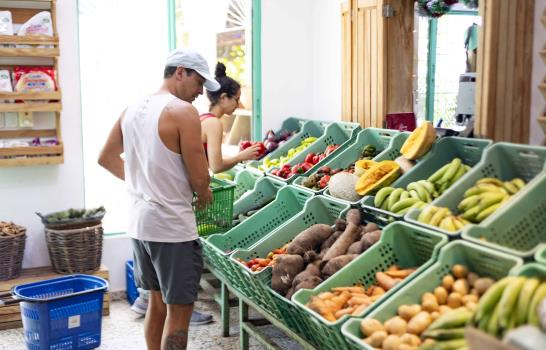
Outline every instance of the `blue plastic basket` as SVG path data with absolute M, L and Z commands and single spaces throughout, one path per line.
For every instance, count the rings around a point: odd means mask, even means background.
M 134 275 L 134 262 L 131 260 L 126 262 L 126 294 L 128 302 L 132 305 L 139 295 L 137 287 L 135 282 Z
M 101 332 L 102 310 L 104 293 L 108 287 L 108 281 L 94 276 L 77 274 L 18 286 L 14 288 L 12 292 L 13 296 L 22 301 L 20 305 L 24 331 L 24 336 L 27 348 L 32 350 L 69 349 L 93 349 L 99 347 L 101 342 Z

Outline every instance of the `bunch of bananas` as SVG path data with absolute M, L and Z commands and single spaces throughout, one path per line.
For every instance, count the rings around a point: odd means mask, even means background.
M 460 230 L 466 225 L 470 223 L 470 222 L 463 218 L 459 216 L 454 215 L 449 208 L 432 206 L 428 206 L 423 209 L 418 217 L 418 221 L 429 225 L 438 227 L 444 230 L 451 232 L 455 232 Z
M 421 209 L 425 207 L 427 203 L 430 203 L 454 183 L 470 169 L 470 167 L 462 163 L 461 159 L 455 158 L 436 172 L 426 180 L 421 180 L 413 182 L 407 185 L 406 189 L 400 188 L 386 187 L 378 191 L 374 199 L 374 206 L 394 213 L 398 215 L 403 215 L 412 208 L 417 208 Z
M 385 187 L 378 191 L 374 199 L 374 206 L 394 213 L 398 215 L 403 215 L 412 208 L 423 208 L 435 198 L 437 194 L 434 187 L 434 184 L 426 180 L 421 180 L 408 184 L 406 191 L 402 188 Z
M 480 300 L 471 322 L 476 327 L 494 336 L 499 337 L 503 335 L 508 331 L 521 325 L 528 324 L 539 327 L 539 315 L 538 306 L 546 297 L 546 282 L 541 282 L 538 278 L 533 278 L 509 276 L 502 279 L 489 288 Z
M 503 182 L 496 178 L 489 177 L 478 180 L 475 185 L 466 191 L 464 195 L 464 199 L 460 202 L 457 208 L 462 214 L 462 218 L 475 223 L 479 223 L 489 216 L 503 204 L 510 199 L 511 195 L 515 194 L 525 186 L 525 182 L 521 178 L 516 178 L 510 181 Z
M 454 158 L 451 162 L 445 165 L 429 177 L 428 180 L 433 183 L 440 196 L 444 192 L 467 172 L 470 170 L 470 166 L 463 164 L 460 158 Z
M 447 312 L 443 314 L 432 323 L 422 335 L 423 338 L 433 340 L 433 342 L 429 342 L 419 348 L 419 350 L 448 349 L 464 349 L 467 345 L 465 339 L 464 332 L 466 324 L 471 320 L 473 313 L 464 307 L 461 307 Z

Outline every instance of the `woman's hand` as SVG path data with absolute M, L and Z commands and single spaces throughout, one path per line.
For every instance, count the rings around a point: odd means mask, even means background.
M 240 152 L 238 155 L 241 161 L 251 160 L 255 160 L 259 158 L 260 145 L 253 145 Z

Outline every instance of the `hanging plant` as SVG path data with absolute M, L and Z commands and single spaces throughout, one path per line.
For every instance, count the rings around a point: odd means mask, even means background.
M 478 0 L 417 0 L 418 11 L 421 16 L 429 17 L 438 18 L 449 12 L 451 8 L 454 4 L 460 3 L 464 4 L 467 8 L 476 8 L 478 5 Z

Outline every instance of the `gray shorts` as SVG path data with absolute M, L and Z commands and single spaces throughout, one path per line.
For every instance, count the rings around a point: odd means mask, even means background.
M 202 248 L 199 239 L 186 242 L 172 243 L 154 242 L 132 239 L 134 256 L 134 274 L 136 285 L 143 289 L 150 290 L 161 291 L 163 300 L 167 304 L 193 304 L 197 298 L 199 283 L 202 274 L 203 268 Z

